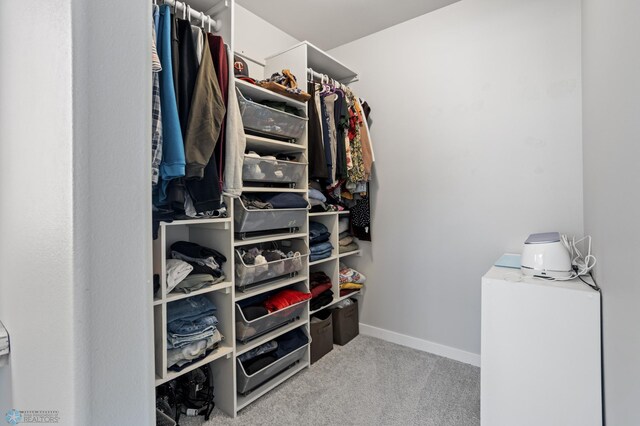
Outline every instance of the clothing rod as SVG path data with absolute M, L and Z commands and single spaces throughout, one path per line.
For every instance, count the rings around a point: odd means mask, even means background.
M 336 86 L 343 86 L 350 83 L 358 80 L 357 76 L 356 76 L 346 83 L 335 79 L 326 74 L 320 73 L 315 71 L 311 68 L 307 68 L 307 75 L 314 80 L 321 81 L 326 81 L 335 85 Z
M 201 23 L 205 25 L 205 29 L 210 25 L 212 31 L 216 32 L 220 31 L 222 24 L 220 20 L 217 20 L 201 12 L 190 7 L 191 6 L 187 7 L 186 3 L 175 0 L 162 0 L 162 3 L 168 5 L 173 8 L 177 9 L 176 16 L 180 18 L 188 12 L 189 16 L 185 18 L 189 20 L 194 19 Z

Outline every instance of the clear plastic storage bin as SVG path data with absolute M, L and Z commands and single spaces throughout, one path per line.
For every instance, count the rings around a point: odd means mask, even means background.
M 276 375 L 298 363 L 303 358 L 308 347 L 308 344 L 297 349 L 260 370 L 249 376 L 242 365 L 241 361 L 237 360 L 236 361 L 238 365 L 237 374 L 237 391 L 241 394 L 246 394 L 252 390 L 276 376 Z
M 303 313 L 306 306 L 307 300 L 306 300 L 255 319 L 250 321 L 246 319 L 240 306 L 236 303 L 236 339 L 244 343 L 267 333 L 280 327 L 295 321 L 300 318 Z
M 298 116 L 254 102 L 245 98 L 241 92 L 237 89 L 239 104 L 244 128 L 263 134 L 270 135 L 286 139 L 298 139 L 304 134 L 307 118 Z
M 286 183 L 298 183 L 304 174 L 307 163 L 298 162 L 273 159 L 266 159 L 245 155 L 244 159 L 242 176 L 244 181 L 249 182 Z
M 239 249 L 236 249 L 236 276 L 235 285 L 241 291 L 250 286 L 256 285 L 264 281 L 286 276 L 292 276 L 296 274 L 307 267 L 309 252 L 303 240 L 293 240 L 277 242 L 278 248 L 287 253 L 290 251 L 301 253 L 297 256 L 256 265 L 247 265 L 243 260 Z M 261 248 L 274 248 L 273 246 L 269 246 L 261 245 Z M 283 246 L 290 243 L 288 248 Z M 252 247 L 250 245 L 245 247 Z
M 250 209 L 246 208 L 240 197 L 234 200 L 234 232 L 241 234 L 251 232 L 299 228 L 303 226 L 307 219 L 307 208 L 291 209 Z

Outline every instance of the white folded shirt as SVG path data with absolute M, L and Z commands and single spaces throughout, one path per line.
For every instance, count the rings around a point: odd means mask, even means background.
M 184 261 L 176 259 L 168 259 L 166 262 L 166 269 L 167 275 L 166 279 L 167 287 L 167 293 L 171 292 L 176 286 L 190 274 L 194 267 Z

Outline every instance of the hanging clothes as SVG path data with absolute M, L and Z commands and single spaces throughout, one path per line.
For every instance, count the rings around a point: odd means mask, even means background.
M 244 157 L 244 153 L 246 146 L 246 136 L 244 130 L 241 114 L 237 97 L 234 80 L 230 78 L 230 83 L 228 86 L 228 101 L 226 123 L 226 133 L 225 137 L 227 145 L 225 152 L 225 157 L 224 178 L 223 187 L 226 194 L 235 197 L 239 197 L 242 192 L 243 183 L 242 176 L 242 172 Z M 231 58 L 230 48 L 226 45 L 227 58 Z
M 308 104 L 308 157 L 309 179 L 328 179 L 328 174 L 326 159 L 324 152 L 324 146 L 322 128 L 322 122 L 320 118 L 320 98 L 315 83 L 311 82 L 308 85 L 308 91 L 312 97 Z
M 185 145 L 186 167 L 186 178 L 200 180 L 204 178 L 204 171 L 212 156 L 221 131 L 224 115 L 226 110 L 208 45 L 208 40 L 204 40 L 202 61 L 197 73 L 197 78 L 195 82 L 186 131 Z
M 159 170 L 159 185 L 157 197 L 157 202 L 164 205 L 167 201 L 167 189 L 170 181 L 185 175 L 185 161 L 183 140 L 180 125 L 175 94 L 172 63 L 171 36 L 172 21 L 169 5 L 161 5 L 158 29 L 158 42 L 157 49 L 160 60 L 163 66 L 160 75 L 160 101 L 162 120 L 163 146 L 162 159 Z
M 324 99 L 324 96 L 320 96 L 320 103 L 321 119 L 323 139 L 323 145 L 325 160 L 327 167 L 327 180 L 326 185 L 329 186 L 332 182 L 333 171 L 333 167 L 331 151 L 331 146 L 329 124 L 329 116 Z
M 349 106 L 349 143 L 352 165 L 348 173 L 348 180 L 352 185 L 364 180 L 365 173 L 362 152 L 362 147 L 360 129 L 360 116 L 357 111 L 356 106 L 356 100 L 352 91 L 348 88 L 347 95 Z
M 157 53 L 157 29 L 159 22 L 159 7 L 154 5 L 153 15 L 152 36 L 152 168 L 152 185 L 157 185 L 159 180 L 159 170 L 162 158 L 162 121 L 160 92 L 160 73 L 162 70 L 161 62 Z
M 176 22 L 176 40 L 178 51 L 178 82 L 176 88 L 176 92 L 179 116 L 183 138 L 186 137 L 186 131 L 189 120 L 189 116 L 194 89 L 198 75 L 199 64 L 193 38 L 190 21 L 174 18 Z
M 185 182 L 187 191 L 195 210 L 198 214 L 212 215 L 222 207 L 221 189 L 219 185 L 218 168 L 213 154 L 218 140 L 225 112 L 224 103 L 215 70 L 207 37 L 203 42 L 203 50 L 202 61 L 198 71 L 189 121 L 185 150 L 187 154 L 189 177 Z
M 364 172 L 363 181 L 369 181 L 371 174 L 373 162 L 373 152 L 367 124 L 360 102 L 356 98 L 355 103 L 356 112 L 359 116 L 358 123 L 360 129 L 360 133 L 362 150 L 362 157 Z
M 229 68 L 229 64 L 226 49 L 222 37 L 211 34 L 208 34 L 209 44 L 216 72 L 217 77 L 225 108 L 225 113 L 228 106 Z M 223 185 L 222 179 L 225 165 L 225 132 L 225 121 L 223 117 L 221 130 L 217 144 L 217 149 L 214 151 L 218 168 L 219 180 L 219 186 L 222 191 Z
M 329 178 L 329 184 L 336 182 L 337 170 L 337 131 L 335 117 L 335 103 L 339 96 L 335 93 L 329 93 L 323 97 L 327 113 L 329 140 L 329 148 L 331 160 L 331 174 Z
M 335 181 L 342 181 L 348 177 L 347 168 L 345 137 L 345 129 L 348 122 L 347 109 L 344 92 L 340 90 L 336 90 L 337 99 L 334 103 L 334 118 L 336 129 L 336 172 Z

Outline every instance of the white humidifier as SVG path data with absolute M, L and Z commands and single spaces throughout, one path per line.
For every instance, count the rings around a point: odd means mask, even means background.
M 570 276 L 572 272 L 572 265 L 569 252 L 562 241 L 559 232 L 550 232 L 546 233 L 531 234 L 525 242 L 521 258 L 521 270 L 524 275 L 535 276 L 546 278 L 566 278 Z

